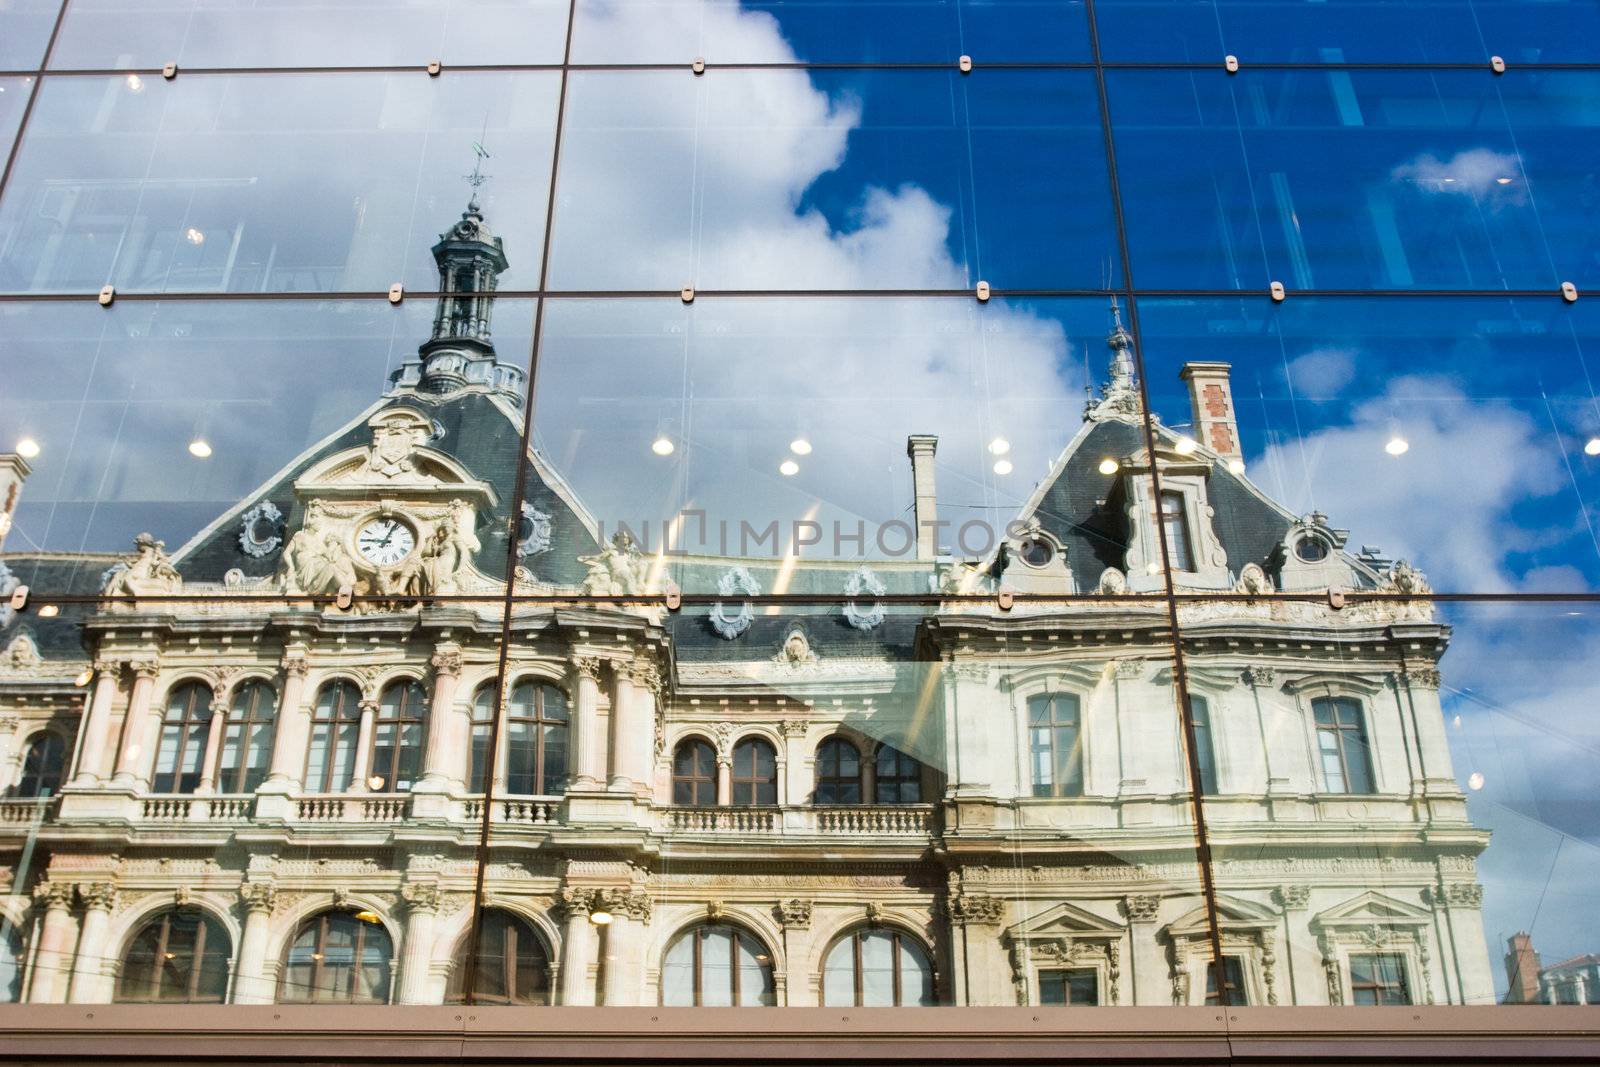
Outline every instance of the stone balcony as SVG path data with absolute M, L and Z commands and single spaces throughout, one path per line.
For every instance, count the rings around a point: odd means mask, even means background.
M 870 837 L 890 836 L 895 837 L 926 836 L 935 832 L 937 827 L 935 808 L 931 805 L 873 805 L 867 806 L 767 807 L 672 807 L 657 810 L 658 828 L 664 832 L 694 835 L 804 835 Z

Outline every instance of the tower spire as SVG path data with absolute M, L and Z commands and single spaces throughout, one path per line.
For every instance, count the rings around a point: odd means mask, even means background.
M 1101 387 L 1099 400 L 1092 399 L 1086 404 L 1085 418 L 1096 419 L 1110 415 L 1137 416 L 1142 407 L 1136 383 L 1132 336 L 1123 323 L 1117 298 L 1113 295 L 1110 302 L 1112 328 L 1106 339 L 1107 346 L 1111 353 L 1108 368 L 1108 377 Z

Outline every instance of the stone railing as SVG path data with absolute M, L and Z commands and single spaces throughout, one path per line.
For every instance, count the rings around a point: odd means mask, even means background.
M 402 795 L 352 795 L 338 796 L 304 797 L 298 800 L 296 811 L 298 820 L 309 822 L 400 822 L 409 814 L 410 797 Z
M 822 807 L 812 808 L 816 832 L 824 834 L 869 836 L 874 835 L 918 835 L 931 833 L 934 829 L 934 808 L 930 805 L 903 805 L 899 806 Z
M 666 828 L 671 831 L 693 833 L 769 833 L 779 830 L 782 825 L 782 812 L 774 808 L 705 807 L 684 807 L 666 809 Z
M 529 825 L 557 825 L 560 821 L 562 799 L 558 797 L 518 797 L 510 799 L 497 798 L 492 801 L 494 822 Z M 480 822 L 483 817 L 485 800 L 481 798 L 471 798 L 460 802 L 460 820 L 468 822 Z
M 142 802 L 141 817 L 148 821 L 247 821 L 253 813 L 254 795 L 219 795 L 215 796 L 155 796 L 145 798 Z
M 10 798 L 0 799 L 0 825 L 9 826 L 27 825 L 37 822 L 47 822 L 53 820 L 59 799 L 55 797 L 41 798 Z
M 743 807 L 672 807 L 659 812 L 663 830 L 676 833 L 825 835 L 852 836 L 906 836 L 931 834 L 935 828 L 935 814 L 932 805 L 874 805 L 845 807 L 751 808 Z

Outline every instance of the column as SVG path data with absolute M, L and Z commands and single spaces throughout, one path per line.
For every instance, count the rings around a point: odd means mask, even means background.
M 570 888 L 564 890 L 562 899 L 566 915 L 566 922 L 562 948 L 560 1003 L 566 1006 L 592 1006 L 595 1002 L 595 990 L 589 973 L 595 957 L 596 932 L 589 918 L 595 890 Z
M 650 917 L 650 900 L 646 894 L 614 889 L 606 893 L 606 901 L 612 915 L 612 922 L 603 929 L 603 1004 L 607 1006 L 638 1005 L 642 988 L 642 961 L 639 957 L 645 927 Z
M 1133 992 L 1132 1004 L 1136 1006 L 1160 1006 L 1173 1004 L 1173 994 L 1166 954 L 1156 937 L 1156 925 L 1161 899 L 1158 895 L 1137 895 L 1124 898 L 1124 910 L 1129 922 L 1130 951 L 1129 955 Z
M 628 665 L 613 663 L 612 739 L 612 773 L 608 788 L 613 791 L 648 793 L 651 787 L 649 768 L 654 747 L 655 704 L 654 690 L 656 681 L 654 668 L 647 664 Z
M 97 660 L 94 664 L 95 678 L 87 712 L 87 719 L 82 734 L 82 745 L 78 759 L 78 768 L 73 784 L 77 786 L 89 786 L 107 778 L 107 756 L 111 731 L 110 719 L 112 702 L 116 693 L 121 664 L 111 660 Z
M 109 916 L 115 901 L 115 887 L 110 883 L 92 883 L 79 886 L 79 894 L 85 908 L 72 971 L 69 1003 L 96 1003 L 109 1000 L 100 989 L 110 961 L 106 956 L 111 950 L 108 940 Z
M 1321 965 L 1316 943 L 1308 925 L 1306 912 L 1310 894 L 1310 887 L 1302 884 L 1285 884 L 1274 890 L 1274 898 L 1283 911 L 1284 954 L 1287 974 L 1287 1002 L 1291 1004 L 1312 1004 L 1324 1002 L 1325 998 L 1317 996 L 1317 989 L 1326 987 L 1316 979 Z
M 4 796 L 6 791 L 20 776 L 22 763 L 26 757 L 26 752 L 16 749 L 19 720 L 14 717 L 0 717 L 0 796 Z
M 408 905 L 408 916 L 401 961 L 398 1002 L 404 1004 L 419 1004 L 435 1002 L 431 995 L 428 972 L 433 950 L 435 917 L 440 903 L 440 887 L 434 883 L 410 883 L 403 888 L 402 894 Z
M 281 664 L 284 676 L 269 772 L 262 786 L 262 791 L 292 793 L 301 788 L 310 734 L 310 708 L 304 705 L 305 684 L 308 673 L 306 651 L 303 646 L 292 646 L 286 652 Z
M 348 791 L 353 792 L 368 792 L 367 780 L 374 729 L 374 723 L 379 706 L 378 701 L 371 699 L 363 699 L 360 703 L 361 713 L 358 730 L 357 746 L 354 758 L 353 776 Z
M 998 725 L 1009 722 L 1003 716 L 987 714 L 989 666 L 983 664 L 965 664 L 946 663 L 947 695 L 954 709 L 956 735 L 951 746 L 954 764 L 952 777 L 954 795 L 992 795 L 994 778 L 990 755 L 989 735 Z
M 74 891 L 70 884 L 51 882 L 35 888 L 35 900 L 44 906 L 45 912 L 34 967 L 29 998 L 31 1003 L 59 1003 L 64 999 L 75 931 L 71 909 Z
M 717 761 L 716 801 L 718 806 L 728 806 L 732 804 L 732 764 L 731 757 L 728 753 L 718 750 Z
M 865 805 L 873 805 L 876 800 L 876 763 L 879 744 L 870 740 L 861 748 L 861 802 Z
M 804 777 L 806 762 L 805 742 L 807 731 L 806 723 L 798 720 L 786 720 L 780 725 L 784 743 L 784 770 L 780 777 L 780 803 L 798 805 L 805 804 L 811 791 L 810 784 Z
M 658 695 L 661 691 L 661 683 L 659 675 L 653 665 L 636 663 L 633 674 L 633 692 L 631 700 L 632 724 L 627 747 L 629 774 L 635 794 L 644 797 L 654 796 L 654 761 Z
M 274 983 L 264 973 L 271 916 L 275 903 L 275 886 L 265 882 L 247 882 L 240 887 L 239 893 L 242 906 L 246 913 L 238 951 L 238 960 L 232 1001 L 237 1004 L 269 1004 L 275 1000 Z
M 1439 894 L 1451 943 L 1447 952 L 1442 952 L 1441 966 L 1447 966 L 1450 955 L 1454 956 L 1462 1003 L 1470 1005 L 1493 1005 L 1496 1001 L 1493 972 L 1486 948 L 1483 925 L 1483 888 L 1479 883 L 1469 882 L 1444 882 Z M 1419 998 L 1419 1002 L 1428 1003 L 1432 1001 Z
M 423 772 L 414 792 L 445 792 L 452 780 L 465 780 L 466 752 L 462 745 L 455 700 L 463 663 L 461 646 L 451 643 L 442 643 L 437 646 L 431 661 L 434 668 L 434 685 L 430 704 Z
M 198 796 L 214 792 L 220 745 L 225 729 L 228 710 L 227 702 L 216 700 L 210 705 L 211 715 L 207 730 L 207 737 L 201 772 L 201 777 L 196 789 Z
M 601 661 L 596 657 L 580 656 L 572 661 L 574 704 L 574 717 L 572 735 L 573 747 L 574 789 L 596 789 L 604 786 L 607 761 L 604 736 L 600 729 L 598 712 L 599 682 Z
M 1428 792 L 1460 795 L 1454 779 L 1443 713 L 1438 692 L 1441 680 L 1440 672 L 1434 665 L 1408 665 L 1398 679 L 1403 684 L 1409 703 L 1418 756 L 1419 769 Z
M 147 751 L 152 725 L 158 742 L 160 725 L 160 709 L 153 713 L 150 705 L 157 669 L 152 663 L 133 664 L 134 678 L 123 726 L 121 750 L 118 754 L 113 782 L 122 786 L 134 786 L 143 778 L 147 783 L 149 775 L 141 769 L 145 766 L 153 766 L 153 753 Z

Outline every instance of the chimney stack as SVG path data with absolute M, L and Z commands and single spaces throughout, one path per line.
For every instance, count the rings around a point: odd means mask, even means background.
M 1520 1004 L 1540 1003 L 1540 982 L 1541 962 L 1538 954 L 1532 945 L 1531 935 L 1523 930 L 1508 938 L 1508 950 L 1505 956 L 1505 965 L 1508 982 L 1507 1003 Z
M 1195 440 L 1215 452 L 1225 460 L 1243 459 L 1241 449 L 1230 380 L 1231 364 L 1224 362 L 1197 362 L 1187 362 L 1180 371 L 1180 378 L 1188 384 L 1191 403 Z
M 13 525 L 14 514 L 23 484 L 31 471 L 31 467 L 23 457 L 14 453 L 2 453 L 0 457 L 0 547 L 3 547 L 6 537 Z
M 937 517 L 934 462 L 938 439 L 935 435 L 910 435 L 907 442 L 907 452 L 912 464 L 914 499 L 914 517 L 916 540 L 917 560 L 934 561 L 938 552 L 936 523 Z

